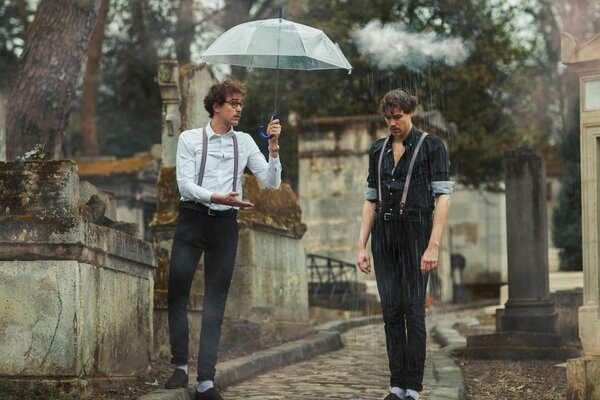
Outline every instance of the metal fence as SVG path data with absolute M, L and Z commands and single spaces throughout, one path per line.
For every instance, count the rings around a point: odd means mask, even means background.
M 354 297 L 357 284 L 357 267 L 353 264 L 340 260 L 324 256 L 313 254 L 307 254 L 307 267 L 309 271 L 309 286 L 310 294 L 314 300 L 319 297 L 326 296 L 329 303 L 333 301 L 336 294 L 340 295 L 340 299 L 341 303 L 345 303 L 349 294 Z

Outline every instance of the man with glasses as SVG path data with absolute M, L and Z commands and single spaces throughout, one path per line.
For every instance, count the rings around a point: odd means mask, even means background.
M 204 99 L 204 106 L 211 119 L 205 127 L 181 132 L 177 149 L 176 172 L 179 191 L 181 196 L 179 215 L 172 247 L 168 286 L 168 302 L 170 342 L 174 372 L 164 386 L 169 389 L 188 387 L 188 328 L 187 309 L 192 282 L 200 257 L 204 253 L 205 286 L 198 360 L 197 382 L 195 400 L 218 400 L 222 398 L 213 386 L 217 353 L 226 301 L 234 268 L 238 239 L 237 213 L 239 208 L 251 208 L 253 204 L 242 199 L 242 178 L 246 166 L 267 188 L 278 189 L 281 182 L 281 167 L 278 141 L 282 130 L 278 120 L 271 121 L 267 128 L 269 139 L 269 160 L 267 161 L 250 135 L 233 129 L 240 121 L 245 90 L 241 83 L 231 80 L 226 80 L 210 87 Z
M 385 329 L 390 374 L 391 392 L 383 400 L 418 400 L 423 378 L 426 346 L 425 303 L 428 273 L 437 267 L 440 242 L 446 221 L 449 205 L 449 196 L 455 185 L 450 181 L 446 149 L 441 139 L 418 130 L 412 123 L 412 117 L 418 103 L 416 98 L 397 88 L 387 93 L 380 102 L 379 113 L 384 116 L 390 135 L 375 142 L 370 151 L 368 182 L 357 249 L 357 266 L 365 274 L 371 273 L 371 261 L 365 246 L 372 232 L 371 246 L 377 285 L 380 296 Z

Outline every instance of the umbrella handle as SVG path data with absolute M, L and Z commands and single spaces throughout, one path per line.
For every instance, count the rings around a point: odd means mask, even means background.
M 260 125 L 258 131 L 259 131 L 259 135 L 262 139 L 267 140 L 271 139 L 274 136 L 272 135 L 268 135 L 265 133 L 265 129 L 264 125 Z M 277 115 L 272 115 L 271 120 L 271 121 L 277 119 L 278 119 Z

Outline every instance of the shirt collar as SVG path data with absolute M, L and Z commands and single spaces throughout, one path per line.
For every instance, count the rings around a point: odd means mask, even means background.
M 417 130 L 414 125 L 413 125 L 407 137 L 403 142 L 404 145 L 407 146 L 412 146 L 417 139 Z
M 206 129 L 207 135 L 209 139 L 213 137 L 211 136 L 217 135 L 217 134 L 212 128 L 209 120 L 205 129 Z M 230 127 L 229 131 L 227 132 L 223 135 L 221 136 L 225 137 L 229 136 L 229 135 L 234 133 L 233 127 Z
M 416 128 L 413 123 L 413 125 L 407 137 L 402 143 L 406 146 L 412 146 L 415 142 L 417 139 L 418 130 Z M 391 148 L 393 140 L 390 140 L 388 144 L 388 150 L 391 150 Z

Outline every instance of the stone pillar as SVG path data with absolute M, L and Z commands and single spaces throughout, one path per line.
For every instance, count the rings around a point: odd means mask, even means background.
M 509 296 L 504 309 L 496 309 L 496 333 L 467 336 L 467 353 L 478 358 L 521 359 L 565 359 L 579 354 L 577 348 L 565 346 L 557 332 L 557 314 L 549 293 L 548 248 L 545 168 L 543 160 L 537 151 L 525 148 L 505 153 L 505 162 L 508 269 L 508 280 Z
M 556 316 L 549 292 L 548 247 L 546 202 L 546 178 L 544 161 L 537 151 L 523 148 L 505 153 L 505 170 L 508 266 L 508 280 L 509 296 L 500 323 L 501 331 L 540 332 L 556 332 Z
M 106 216 L 112 216 L 116 204 L 106 204 L 107 214 L 103 207 L 91 209 L 86 203 L 94 193 L 106 203 L 111 199 L 90 185 L 79 180 L 76 164 L 71 161 L 34 161 L 30 162 L 0 162 L 0 379 L 18 385 L 40 384 L 40 379 L 50 385 L 56 384 L 61 390 L 83 394 L 102 380 L 134 376 L 147 370 L 152 356 L 152 295 L 155 260 L 152 245 L 124 232 L 94 223 L 89 215 L 94 214 L 93 221 L 114 221 Z
M 581 173 L 582 212 L 583 265 L 584 279 L 584 292 L 583 305 L 579 310 L 579 335 L 584 351 L 585 357 L 569 361 L 567 366 L 568 388 L 568 398 L 576 400 L 600 399 L 600 317 L 600 214 L 597 207 L 600 202 L 600 188 L 598 184 L 600 177 L 599 167 L 600 141 L 600 33 L 582 43 L 578 39 L 567 33 L 561 33 L 561 62 L 575 69 L 579 76 L 581 99 L 580 97 Z

